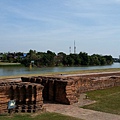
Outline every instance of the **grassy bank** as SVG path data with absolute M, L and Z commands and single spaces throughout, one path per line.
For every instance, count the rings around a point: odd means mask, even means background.
M 0 67 L 4 67 L 15 66 L 22 66 L 21 63 L 8 63 L 0 62 Z
M 115 87 L 103 90 L 99 90 L 87 92 L 87 95 L 89 99 L 97 101 L 95 102 L 97 103 L 93 104 L 87 106 L 82 107 L 86 109 L 91 109 L 93 110 L 105 112 L 110 113 L 116 114 L 120 115 L 120 85 L 119 87 Z
M 82 120 L 77 118 L 61 115 L 62 114 L 52 113 L 44 113 L 39 115 L 36 115 L 32 114 L 34 115 L 30 114 L 25 114 L 10 116 L 0 116 L 0 119 L 3 120 Z

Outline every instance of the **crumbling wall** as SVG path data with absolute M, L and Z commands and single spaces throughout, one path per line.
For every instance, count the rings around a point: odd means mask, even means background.
M 54 77 L 44 77 L 40 76 L 38 77 L 34 77 L 30 78 L 24 77 L 21 78 L 23 82 L 28 81 L 29 78 L 29 82 L 34 82 L 38 84 L 40 84 L 44 86 L 43 93 L 43 98 L 45 101 L 49 101 L 58 102 L 64 104 L 71 104 L 75 102 L 77 102 L 77 97 L 75 95 L 75 91 L 74 87 L 76 86 L 72 86 L 73 82 L 73 80 L 69 81 L 71 80 L 68 81 L 67 79 L 63 79 Z
M 35 112 L 40 110 L 43 109 L 43 98 L 45 101 L 49 101 L 58 102 L 64 104 L 72 104 L 78 101 L 79 95 L 84 92 L 93 90 L 104 89 L 111 87 L 118 86 L 120 86 L 120 73 L 112 74 L 111 73 L 112 76 L 109 75 L 111 74 L 103 74 L 103 77 L 102 74 L 89 75 L 73 76 L 62 76 L 64 75 L 53 77 L 45 77 L 41 76 L 35 77 L 22 77 L 22 83 L 21 81 L 17 82 L 13 81 L 0 81 L 0 114 L 3 113 L 7 113 L 8 111 L 7 106 L 8 108 L 8 101 L 13 100 L 17 101 L 16 102 L 16 107 L 14 110 L 14 112 Z
M 8 105 L 8 101 L 13 100 L 17 101 L 16 102 L 16 108 L 12 111 L 17 112 L 35 112 L 42 109 L 43 104 L 43 100 L 42 95 L 43 86 L 38 84 L 32 83 L 34 84 L 30 83 L 25 83 L 19 82 L 21 83 L 11 82 L 1 82 L 0 85 L 0 113 L 8 113 L 8 108 L 7 110 Z
M 95 77 L 94 75 L 80 76 L 62 77 L 64 76 L 54 77 L 45 77 L 41 76 L 29 78 L 23 77 L 21 78 L 23 82 L 27 82 L 28 81 L 34 83 L 40 84 L 44 86 L 43 93 L 43 99 L 46 101 L 51 101 L 58 102 L 64 104 L 72 104 L 78 101 L 78 97 L 80 96 L 80 93 L 84 93 L 84 92 L 93 90 L 104 89 L 111 87 L 118 86 L 120 86 L 120 76 L 109 76 L 110 74 L 109 75 L 103 74 L 104 77 L 100 77 L 102 76 L 102 74 L 98 75 L 96 73 Z M 118 72 L 117 75 L 119 75 Z
M 3 82 L 0 86 L 0 113 L 4 113 L 8 112 L 7 107 L 9 99 L 8 95 L 9 96 L 8 92 L 9 94 L 9 89 L 10 87 L 9 86 L 5 86 L 5 84 Z
M 108 76 L 110 77 L 96 77 L 98 78 L 93 77 L 89 78 L 91 77 L 87 78 L 89 77 L 81 77 L 76 79 L 75 82 L 75 87 L 78 94 L 81 93 L 85 93 L 83 92 L 89 91 L 101 89 L 104 89 L 116 86 L 120 86 L 120 77 L 116 76 L 112 77 Z

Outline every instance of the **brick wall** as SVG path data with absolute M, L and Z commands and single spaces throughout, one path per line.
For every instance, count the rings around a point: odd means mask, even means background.
M 14 112 L 35 112 L 40 110 L 43 109 L 43 100 L 48 101 L 56 102 L 64 104 L 72 104 L 78 101 L 79 95 L 84 92 L 93 90 L 104 89 L 111 87 L 118 86 L 120 86 L 120 73 L 112 74 L 103 74 L 103 77 L 102 74 L 89 75 L 73 76 L 63 76 L 65 75 L 50 77 L 45 77 L 41 76 L 35 77 L 22 77 L 21 80 L 23 80 L 18 82 L 2 81 L 0 83 L 0 114 L 4 113 L 8 113 L 8 109 L 7 108 L 9 99 L 10 100 L 16 100 L 16 107 L 14 110 Z
M 35 112 L 42 109 L 43 101 L 42 94 L 43 86 L 41 85 L 29 83 L 25 83 L 19 82 L 21 83 L 11 82 L 1 82 L 0 85 L 0 114 L 3 113 L 8 113 L 8 108 L 7 110 L 8 105 L 8 101 L 13 100 L 17 101 L 16 102 L 16 108 L 12 111 L 15 112 Z
M 118 74 L 111 74 L 113 76 L 110 76 L 110 74 L 102 74 L 104 75 L 100 74 L 79 76 L 72 76 L 68 77 L 64 76 L 54 77 L 45 77 L 41 76 L 29 78 L 23 77 L 21 78 L 23 82 L 28 81 L 34 83 L 40 84 L 44 86 L 43 93 L 43 99 L 46 101 L 51 101 L 58 102 L 64 104 L 72 104 L 78 101 L 78 96 L 79 98 L 80 93 L 84 93 L 84 92 L 93 90 L 104 89 L 111 87 L 118 86 L 120 86 L 120 73 Z M 118 76 L 115 76 L 116 75 Z

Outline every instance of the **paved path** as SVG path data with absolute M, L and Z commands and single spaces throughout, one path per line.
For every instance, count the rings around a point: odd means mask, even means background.
M 120 71 L 114 71 L 112 72 L 95 72 L 91 73 L 93 72 L 89 73 L 82 73 L 78 74 L 80 73 L 74 74 L 63 74 L 61 75 L 67 77 L 76 76 L 81 76 L 94 75 L 100 75 L 104 74 L 112 76 L 109 74 L 113 74 L 116 73 L 114 74 L 120 73 Z M 61 76 L 60 74 L 59 76 Z
M 46 109 L 46 111 L 51 112 L 61 113 L 62 114 L 71 116 L 83 119 L 84 120 L 120 120 L 120 116 L 118 115 L 112 114 L 101 112 L 91 110 L 80 108 L 75 105 L 70 105 L 54 104 L 48 104 L 50 103 L 46 104 L 48 103 L 44 104 L 44 106 Z
M 112 114 L 101 112 L 91 110 L 85 109 L 78 107 L 81 106 L 88 105 L 92 103 L 94 103 L 97 101 L 92 101 L 88 99 L 86 99 L 86 94 L 82 93 L 84 94 L 81 94 L 79 99 L 77 100 L 79 100 L 78 103 L 74 103 L 73 105 L 66 105 L 60 104 L 50 103 L 52 104 L 48 103 L 45 103 L 44 106 L 48 112 L 53 112 L 60 113 L 66 115 L 68 115 L 74 117 L 80 118 L 84 120 L 120 120 L 120 116 L 118 115 Z

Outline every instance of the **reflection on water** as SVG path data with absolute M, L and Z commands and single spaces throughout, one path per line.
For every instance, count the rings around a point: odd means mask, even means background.
M 62 72 L 71 71 L 84 70 L 88 70 L 99 69 L 114 68 L 120 68 L 120 63 L 113 63 L 115 64 L 104 66 L 95 66 L 81 67 L 53 67 L 39 68 L 34 68 L 30 69 L 26 67 L 11 67 L 13 66 L 9 67 L 0 67 L 0 76 L 10 76 L 14 75 L 27 74 L 40 74 L 52 72 Z

